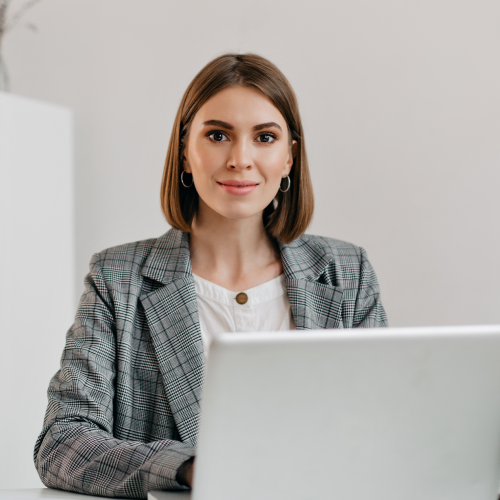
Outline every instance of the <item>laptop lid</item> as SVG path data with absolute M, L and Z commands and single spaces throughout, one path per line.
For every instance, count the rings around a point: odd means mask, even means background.
M 196 500 L 268 500 L 318 499 L 365 500 L 370 497 L 391 500 L 491 500 L 496 497 L 500 480 L 500 326 L 414 328 L 301 331 L 269 333 L 224 334 L 214 337 L 209 353 L 192 498 Z

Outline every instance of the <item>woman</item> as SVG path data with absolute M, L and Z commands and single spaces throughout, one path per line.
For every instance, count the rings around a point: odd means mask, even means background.
M 161 237 L 108 249 L 93 257 L 74 324 L 69 331 L 59 370 L 49 386 L 49 403 L 42 432 L 35 446 L 35 463 L 44 485 L 100 496 L 145 497 L 149 490 L 182 488 L 191 486 L 206 350 L 210 334 L 220 332 L 385 326 L 386 322 L 376 277 L 363 249 L 341 241 L 320 237 L 302 236 L 312 217 L 313 197 L 299 111 L 293 90 L 283 74 L 270 62 L 260 56 L 227 54 L 213 60 L 196 76 L 183 97 L 174 124 L 167 155 L 161 191 L 162 210 L 173 228 Z

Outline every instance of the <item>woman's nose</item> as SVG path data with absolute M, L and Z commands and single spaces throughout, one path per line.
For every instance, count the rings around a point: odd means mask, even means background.
M 251 148 L 247 145 L 245 141 L 241 140 L 233 143 L 230 155 L 228 159 L 227 168 L 231 170 L 243 170 L 252 167 Z

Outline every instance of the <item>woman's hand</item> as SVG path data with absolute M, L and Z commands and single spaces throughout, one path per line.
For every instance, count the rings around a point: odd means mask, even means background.
M 193 478 L 194 472 L 194 459 L 189 465 L 189 467 L 186 473 L 186 481 L 191 489 L 192 487 Z
M 177 471 L 176 477 L 176 481 L 180 484 L 187 486 L 192 487 L 193 478 L 194 470 L 194 456 L 181 464 Z

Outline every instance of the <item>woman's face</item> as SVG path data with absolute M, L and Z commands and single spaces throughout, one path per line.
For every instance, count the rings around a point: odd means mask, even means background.
M 279 188 L 281 180 L 289 174 L 293 161 L 292 148 L 286 122 L 280 112 L 268 98 L 258 90 L 250 87 L 236 86 L 221 91 L 209 99 L 199 110 L 192 121 L 183 162 L 184 169 L 193 175 L 193 181 L 200 198 L 200 211 L 210 209 L 224 217 L 232 219 L 242 219 L 261 215 L 265 207 L 274 199 Z

